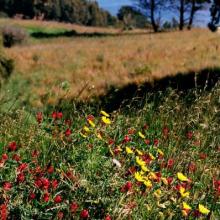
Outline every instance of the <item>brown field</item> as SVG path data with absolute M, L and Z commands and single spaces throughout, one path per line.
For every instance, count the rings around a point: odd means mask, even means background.
M 55 22 L 21 21 L 9 21 L 24 26 L 29 25 L 42 25 L 48 27 L 58 28 L 62 27 L 70 30 L 74 29 L 81 33 L 90 32 L 110 33 L 115 35 L 100 37 L 64 37 L 34 41 L 22 46 L 16 46 L 10 49 L 5 50 L 8 56 L 16 60 L 16 76 L 29 80 L 32 93 L 37 95 L 37 97 L 44 97 L 49 92 L 51 95 L 48 101 L 50 103 L 55 103 L 58 98 L 79 96 L 83 99 L 96 95 L 104 94 L 111 85 L 121 87 L 129 83 L 142 83 L 146 81 L 151 81 L 169 75 L 174 75 L 180 72 L 185 73 L 192 71 L 197 72 L 208 67 L 210 68 L 219 66 L 220 54 L 220 36 L 212 33 L 204 29 L 196 29 L 189 31 L 154 34 L 141 31 L 122 32 L 116 29 L 88 28 L 66 24 L 59 24 Z M 68 83 L 69 87 L 68 92 L 61 89 L 62 82 Z M 37 98 L 33 104 L 38 106 L 42 105 L 41 99 Z M 1 20 L 0 22 L 1 26 L 7 20 Z

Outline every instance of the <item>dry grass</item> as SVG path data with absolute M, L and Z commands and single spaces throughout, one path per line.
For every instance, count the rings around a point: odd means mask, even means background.
M 122 86 L 132 82 L 140 83 L 145 81 L 149 81 L 169 75 L 174 75 L 178 72 L 198 71 L 205 68 L 219 66 L 220 54 L 220 36 L 203 29 L 197 29 L 190 31 L 156 34 L 144 33 L 134 33 L 132 32 L 117 36 L 86 38 L 73 37 L 69 38 L 61 38 L 39 41 L 31 45 L 21 46 L 14 47 L 6 50 L 8 56 L 14 58 L 16 62 L 17 73 L 24 78 L 29 80 L 32 92 L 43 98 L 49 91 L 52 96 L 47 101 L 53 103 L 59 98 L 66 96 L 71 97 L 78 96 L 79 92 L 87 85 L 80 98 L 86 98 L 105 93 L 107 89 L 110 85 Z M 32 24 L 48 25 L 67 28 L 67 27 L 74 28 L 79 26 L 46 22 L 39 23 L 38 21 L 15 21 L 25 26 Z M 106 29 L 99 29 L 79 27 L 82 32 L 87 31 L 95 32 L 93 31 L 105 32 Z M 61 82 L 67 82 L 70 86 L 68 93 L 60 88 Z M 42 105 L 38 98 L 37 105 Z M 118 29 L 113 31 L 117 33 Z

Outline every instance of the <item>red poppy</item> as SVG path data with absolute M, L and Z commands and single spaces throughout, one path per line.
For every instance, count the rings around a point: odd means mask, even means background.
M 157 146 L 158 146 L 159 142 L 159 140 L 157 139 L 154 140 L 154 145 Z
M 19 173 L 17 177 L 17 182 L 20 183 L 24 182 L 25 181 L 25 177 L 24 173 Z
M 145 144 L 149 145 L 150 144 L 150 140 L 148 139 L 146 139 L 145 142 Z
M 32 192 L 29 194 L 29 199 L 32 200 L 34 200 L 36 198 L 36 194 Z
M 65 132 L 65 136 L 68 137 L 72 134 L 71 130 L 68 128 Z
M 63 219 L 64 215 L 64 213 L 60 211 L 59 211 L 57 215 L 57 217 L 59 220 Z
M 43 184 L 41 180 L 42 179 L 39 179 L 35 180 L 35 186 L 39 188 L 41 188 Z
M 192 162 L 189 164 L 188 170 L 189 168 L 189 172 L 195 172 L 196 170 L 196 164 Z
M 36 115 L 36 119 L 39 124 L 42 122 L 43 118 L 43 113 L 42 112 L 38 112 Z
M 188 139 L 192 139 L 193 135 L 193 132 L 192 131 L 188 131 L 186 135 L 186 136 Z
M 131 139 L 128 135 L 125 135 L 124 138 L 123 143 L 127 143 L 132 140 Z
M 54 198 L 54 202 L 57 203 L 61 203 L 62 201 L 62 197 L 59 195 L 58 195 Z
M 88 210 L 84 209 L 85 210 L 82 210 L 80 214 L 80 218 L 85 219 L 87 219 L 89 217 L 89 213 Z
M 136 130 L 131 128 L 129 129 L 128 130 L 128 134 L 133 135 L 131 134 L 135 134 Z
M 173 177 L 169 177 L 168 176 L 167 181 L 169 185 L 172 184 L 173 180 Z
M 54 167 L 52 166 L 50 166 L 47 168 L 47 172 L 50 174 L 52 174 L 54 171 Z
M 52 113 L 52 117 L 55 121 L 57 117 L 57 113 L 55 112 Z
M 111 220 L 111 216 L 109 215 L 108 214 L 105 218 L 105 220 Z
M 96 118 L 92 115 L 88 115 L 86 119 L 88 120 L 86 121 L 92 121 L 92 123 L 95 119 Z
M 79 207 L 77 203 L 76 202 L 72 202 L 70 205 L 70 211 L 73 213 L 75 213 Z
M 109 139 L 108 144 L 110 145 L 114 144 L 115 141 L 113 139 Z
M 51 183 L 53 189 L 55 190 L 58 186 L 58 182 L 55 178 L 55 180 L 52 180 Z
M 16 142 L 13 142 L 9 143 L 8 147 L 9 151 L 16 151 L 17 147 L 17 146 Z
M 172 159 L 169 159 L 167 163 L 167 167 L 168 169 L 172 169 L 172 168 L 174 164 L 174 159 L 170 158 Z
M 12 187 L 12 184 L 9 182 L 4 182 L 3 184 L 3 188 L 5 191 L 9 191 Z
M 21 160 L 21 158 L 18 154 L 14 154 L 12 157 L 13 160 L 17 161 L 17 162 Z
M 7 220 L 8 213 L 7 206 L 6 204 L 1 204 L 0 207 L 0 214 L 1 220 Z
M 17 169 L 18 172 L 21 172 L 25 170 L 26 168 L 27 170 L 28 165 L 26 163 L 22 163 L 22 165 L 21 163 Z
M 4 161 L 8 160 L 8 155 L 7 154 L 3 154 L 2 157 L 3 162 Z
M 44 202 L 48 202 L 50 198 L 50 195 L 47 191 L 45 194 L 44 192 L 43 199 Z
M 148 123 L 147 125 L 146 123 L 143 127 L 143 129 L 147 130 L 149 127 Z
M 63 113 L 62 112 L 58 112 L 57 114 L 57 118 L 60 119 L 63 117 Z
M 126 182 L 124 186 L 122 186 L 121 191 L 122 192 L 126 192 L 131 191 L 132 187 L 132 184 L 129 180 L 127 183 Z
M 44 190 L 48 190 L 50 185 L 50 183 L 49 179 L 45 178 L 41 178 L 41 180 L 43 187 Z
M 35 157 L 34 158 L 39 156 L 40 152 L 39 154 L 39 151 L 35 150 L 33 150 L 31 154 L 33 156 L 31 157 Z

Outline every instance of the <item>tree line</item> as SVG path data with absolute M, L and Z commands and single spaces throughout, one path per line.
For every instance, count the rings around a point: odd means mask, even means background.
M 62 22 L 66 22 L 75 23 L 81 24 L 89 26 L 101 26 L 114 25 L 117 21 L 116 17 L 112 16 L 108 11 L 101 9 L 96 1 L 78 0 L 18 0 L 0 0 L 0 11 L 4 12 L 10 17 L 12 17 L 20 15 L 24 18 L 47 20 L 54 20 Z

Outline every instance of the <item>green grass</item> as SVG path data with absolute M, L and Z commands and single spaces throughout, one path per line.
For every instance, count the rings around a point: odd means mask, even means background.
M 182 215 L 182 205 L 184 201 L 191 206 L 192 210 L 188 212 L 188 219 L 195 219 L 194 214 L 200 203 L 210 210 L 209 215 L 201 214 L 201 219 L 218 219 L 220 215 L 220 209 L 219 194 L 213 184 L 213 179 L 219 180 L 219 104 L 220 88 L 218 84 L 210 91 L 199 91 L 194 89 L 182 95 L 172 89 L 162 93 L 148 94 L 142 101 L 146 104 L 139 106 L 131 104 L 110 114 L 111 125 L 102 123 L 101 106 L 84 105 L 80 108 L 72 106 L 71 110 L 65 107 L 64 103 L 53 110 L 63 112 L 62 118 L 54 120 L 51 116 L 52 111 L 48 109 L 44 110 L 42 122 L 38 124 L 35 117 L 36 112 L 17 107 L 1 114 L 0 137 L 0 153 L 6 153 L 9 158 L 1 167 L 0 186 L 6 181 L 12 183 L 12 190 L 6 191 L 1 187 L 0 201 L 5 201 L 5 194 L 9 199 L 7 205 L 10 218 L 14 215 L 23 219 L 35 218 L 40 219 L 55 219 L 62 212 L 65 219 L 78 219 L 82 210 L 85 209 L 89 211 L 90 219 L 102 219 L 109 214 L 114 219 L 185 219 Z M 164 184 L 162 180 L 155 181 L 151 180 L 152 188 L 147 188 L 143 183 L 139 185 L 131 171 L 134 167 L 136 172 L 141 170 L 140 166 L 136 163 L 137 149 L 141 151 L 148 159 L 151 153 L 155 158 L 146 166 L 155 174 L 160 173 L 164 178 L 173 177 L 173 182 L 169 185 Z M 181 172 L 192 181 L 184 186 L 190 194 L 186 199 L 174 188 L 184 183 L 177 179 L 177 172 Z M 34 182 L 42 176 L 51 181 L 55 179 L 60 183 L 55 190 L 50 186 L 48 190 L 37 187 Z M 17 167 L 22 163 L 28 163 L 28 168 L 22 172 L 25 176 L 24 182 L 17 183 Z M 95 129 L 91 126 L 86 119 L 89 114 L 94 114 Z M 11 152 L 6 149 L 12 141 L 16 142 L 18 150 Z M 69 205 L 75 201 L 79 207 L 76 213 L 71 213 Z M 21 160 L 18 164 L 12 158 L 15 153 L 21 155 Z M 55 195 L 62 195 L 62 203 L 54 203 Z M 43 196 L 47 191 L 51 194 L 48 202 L 43 201 Z M 38 158 L 34 158 L 29 155 L 35 150 L 39 152 Z M 36 193 L 36 198 L 32 200 L 28 199 L 30 192 Z M 172 159 L 174 163 L 172 167 L 168 168 L 166 163 Z M 113 162 L 113 158 L 121 163 L 121 167 L 117 167 Z M 48 166 L 53 166 L 55 170 L 51 173 L 47 172 Z M 69 128 L 72 133 L 69 137 L 65 136 L 65 132 Z M 131 148 L 134 153 L 126 154 L 126 147 Z M 197 170 L 189 169 L 189 164 L 194 164 Z M 33 172 L 37 167 L 41 167 L 41 173 Z M 164 153 L 163 157 L 159 158 L 158 149 Z M 162 191 L 160 196 L 154 194 L 158 189 Z M 131 188 L 126 188 L 128 182 L 133 184 Z M 125 143 L 125 137 L 130 137 L 129 141 Z M 89 128 L 90 132 L 85 131 L 84 126 Z M 146 140 L 150 140 L 150 144 L 145 144 Z M 156 140 L 160 141 L 158 145 L 154 144 Z M 72 124 L 66 123 L 67 118 Z M 146 137 L 140 137 L 140 132 Z M 113 145 L 108 142 L 114 140 Z M 146 172 L 144 176 L 149 176 Z

